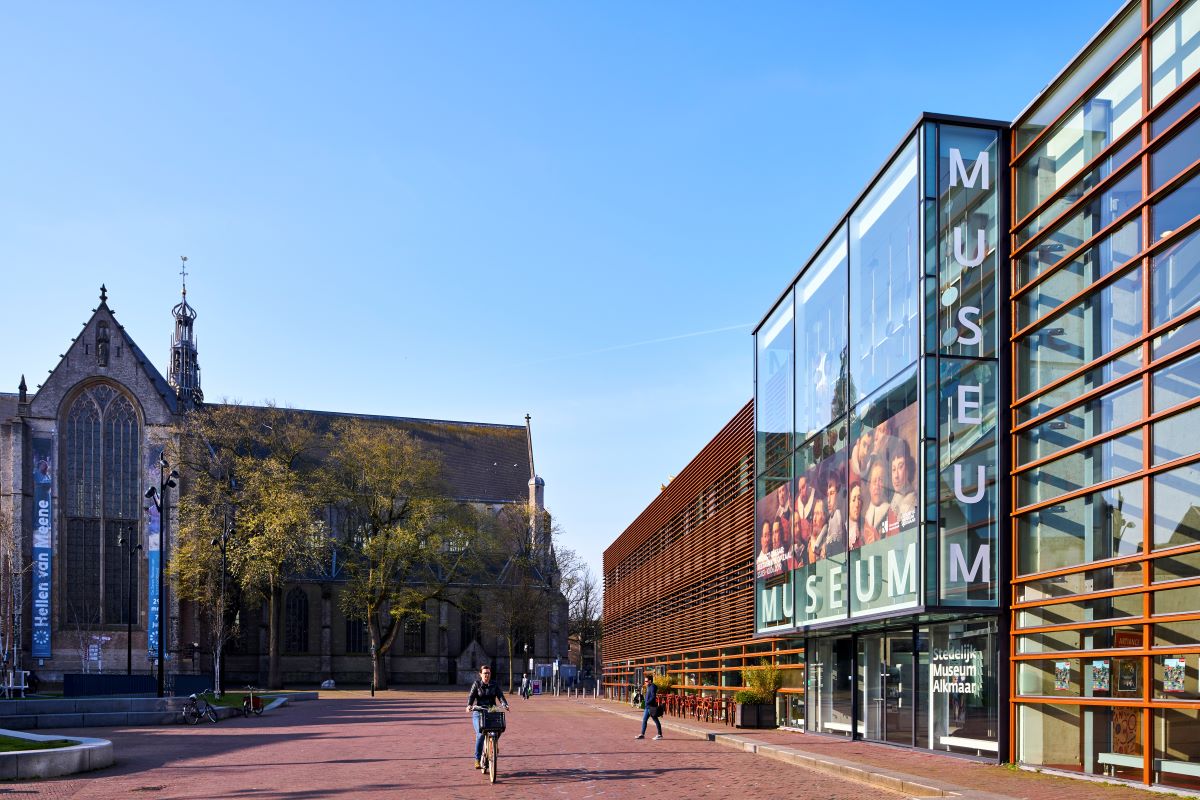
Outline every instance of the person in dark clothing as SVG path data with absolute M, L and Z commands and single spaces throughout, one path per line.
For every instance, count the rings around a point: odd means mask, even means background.
M 484 735 L 481 729 L 483 724 L 483 712 L 474 709 L 477 707 L 492 708 L 501 703 L 505 710 L 509 710 L 509 705 L 498 685 L 491 682 L 492 671 L 489 665 L 483 665 L 480 670 L 480 677 L 472 683 L 468 698 L 467 711 L 471 713 L 475 736 L 474 765 L 476 769 L 480 768 L 480 760 L 482 755 L 484 740 Z
M 655 713 L 657 709 L 657 688 L 649 675 L 644 678 L 642 692 L 645 699 L 645 704 L 642 722 L 641 731 L 634 739 L 644 739 L 648 720 L 653 720 L 658 732 L 654 739 L 659 740 L 663 739 L 661 725 Z

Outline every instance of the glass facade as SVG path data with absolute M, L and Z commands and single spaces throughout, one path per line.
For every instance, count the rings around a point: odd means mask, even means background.
M 794 697 L 786 712 L 809 730 L 974 754 L 998 751 L 997 621 L 979 613 L 999 610 L 999 408 L 1001 213 L 1002 126 L 923 118 L 756 331 L 757 430 L 755 559 L 756 633 L 771 636 L 806 633 L 807 669 L 802 706 Z M 970 629 L 987 639 L 977 650 L 949 643 Z
M 1012 626 L 1014 755 L 1021 763 L 1200 790 L 1200 661 L 1200 354 L 1200 75 L 1200 0 L 1149 3 L 1128 2 L 1117 19 L 1065 75 L 1070 92 L 1053 88 L 1013 127 L 1013 375 L 1012 410 L 1014 576 Z

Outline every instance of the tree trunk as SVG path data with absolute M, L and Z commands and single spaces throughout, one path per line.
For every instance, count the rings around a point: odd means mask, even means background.
M 508 655 L 508 673 L 509 677 L 508 684 L 508 692 L 513 693 L 513 655 L 514 649 L 513 638 L 510 634 L 506 639 Z
M 278 690 L 283 688 L 282 678 L 280 668 L 280 644 L 279 640 L 281 587 L 272 586 L 270 590 L 269 602 L 268 641 L 268 689 Z

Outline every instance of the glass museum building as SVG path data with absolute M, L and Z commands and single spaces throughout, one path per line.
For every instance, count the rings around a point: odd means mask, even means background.
M 780 724 L 796 729 L 1200 792 L 1200 0 L 1129 0 L 1014 122 L 923 114 L 841 219 L 831 217 L 828 235 L 767 310 L 754 332 L 752 536 L 742 532 L 729 595 L 754 621 L 713 638 L 712 676 L 684 689 L 721 698 L 741 685 L 736 668 L 721 671 L 723 648 L 770 658 L 788 670 L 777 708 Z M 626 646 L 620 667 L 704 674 L 704 652 L 666 631 L 662 649 Z M 637 569 L 620 537 L 606 557 L 606 627 L 611 606 L 632 619 L 645 613 L 632 590 Z M 680 509 L 697 501 L 680 491 Z

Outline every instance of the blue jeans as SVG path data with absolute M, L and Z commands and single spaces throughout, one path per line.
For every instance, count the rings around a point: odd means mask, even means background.
M 472 721 L 475 734 L 475 744 L 474 757 L 477 762 L 482 758 L 484 742 L 485 735 L 481 729 L 483 722 L 483 713 L 476 711 L 472 713 Z M 498 732 L 496 734 L 497 742 L 502 734 Z
M 652 720 L 657 728 L 658 735 L 662 736 L 662 729 L 658 718 L 653 715 L 653 712 L 656 708 L 656 706 L 647 705 L 644 710 L 641 729 L 641 735 L 645 735 L 648 720 Z

